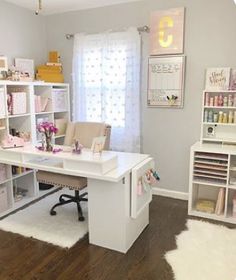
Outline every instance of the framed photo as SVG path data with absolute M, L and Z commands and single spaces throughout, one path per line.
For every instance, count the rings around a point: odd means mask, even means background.
M 184 34 L 185 12 L 185 7 L 180 8 L 176 8 L 167 10 L 160 11 L 156 11 L 151 14 L 150 47 L 150 55 L 159 55 L 180 54 L 184 54 Z
M 7 72 L 8 70 L 8 68 L 7 57 L 3 56 L 0 56 L 0 72 L 4 72 L 3 71 Z
M 158 57 L 150 57 L 148 64 L 148 87 L 147 102 L 148 106 L 153 107 L 182 108 L 184 103 L 184 92 L 185 60 L 185 56 L 162 56 Z
M 105 145 L 106 137 L 107 136 L 102 136 L 100 137 L 95 137 L 93 140 L 92 144 L 91 149 L 93 153 L 101 153 L 103 150 Z
M 205 85 L 206 90 L 228 90 L 229 88 L 230 82 L 231 68 L 208 68 L 206 72 L 206 87 Z
M 34 72 L 34 60 L 30 59 L 27 59 L 15 58 L 15 64 L 16 70 L 21 72 L 23 73 L 27 73 L 32 80 L 34 80 L 35 73 Z

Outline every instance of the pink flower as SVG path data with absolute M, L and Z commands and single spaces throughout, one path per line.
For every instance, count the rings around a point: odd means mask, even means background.
M 38 123 L 37 128 L 38 132 L 46 134 L 45 135 L 45 136 L 49 136 L 53 134 L 53 133 L 57 133 L 58 130 L 52 122 L 43 122 L 39 124 Z

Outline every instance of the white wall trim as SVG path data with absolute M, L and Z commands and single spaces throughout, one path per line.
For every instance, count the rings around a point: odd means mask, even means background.
M 188 200 L 188 193 L 175 191 L 159 188 L 158 187 L 154 187 L 152 190 L 153 195 L 157 195 L 167 197 L 183 200 Z

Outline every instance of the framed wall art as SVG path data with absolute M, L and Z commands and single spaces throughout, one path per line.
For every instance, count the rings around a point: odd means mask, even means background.
M 147 102 L 148 106 L 153 107 L 169 107 L 182 108 L 184 101 L 184 87 L 185 65 L 185 56 L 161 56 L 159 57 L 150 57 L 148 65 L 148 91 Z
M 230 85 L 231 68 L 227 67 L 223 68 L 208 68 L 206 72 L 206 84 L 205 88 L 208 90 L 228 90 Z
M 7 72 L 8 70 L 8 68 L 7 57 L 3 56 L 0 56 L 0 72 Z
M 151 15 L 150 43 L 150 55 L 159 55 L 180 54 L 184 54 L 184 33 L 185 11 L 185 7 L 180 7 L 182 8 L 178 8 L 160 11 L 153 12 Z

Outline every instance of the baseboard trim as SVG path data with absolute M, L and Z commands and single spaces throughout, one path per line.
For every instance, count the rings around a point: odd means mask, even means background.
M 181 192 L 169 190 L 156 187 L 155 186 L 152 190 L 153 195 L 157 195 L 167 197 L 183 200 L 188 200 L 188 193 Z

